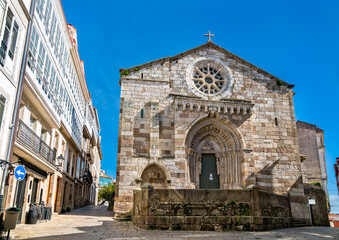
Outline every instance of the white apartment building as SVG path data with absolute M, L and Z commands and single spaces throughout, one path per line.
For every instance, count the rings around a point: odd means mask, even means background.
M 99 132 L 100 128 L 97 112 L 93 107 L 91 97 L 88 91 L 85 76 L 84 65 L 79 56 L 78 50 L 76 30 L 72 25 L 67 24 L 60 0 L 37 0 L 32 20 L 33 24 L 30 38 L 30 42 L 18 123 L 12 162 L 18 162 L 25 167 L 27 175 L 24 180 L 18 181 L 11 175 L 8 182 L 8 193 L 6 201 L 6 207 L 15 206 L 22 209 L 20 219 L 21 223 L 25 223 L 25 216 L 31 204 L 39 204 L 43 203 L 51 207 L 53 212 L 62 212 L 66 208 L 75 208 L 96 203 L 100 163 L 102 157 Z M 56 157 L 65 159 L 59 163 Z M 24 4 L 30 4 L 30 0 L 26 0 Z
M 23 54 L 28 22 L 29 17 L 28 10 L 21 0 L 8 0 L 10 1 L 0 0 L 0 80 L 0 159 L 5 160 L 6 158 L 10 134 L 10 130 L 15 100 Z M 0 176 L 2 179 L 2 170 Z

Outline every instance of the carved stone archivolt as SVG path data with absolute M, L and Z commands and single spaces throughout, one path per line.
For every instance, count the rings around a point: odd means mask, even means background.
M 241 138 L 234 127 L 215 119 L 205 119 L 195 124 L 190 130 L 187 136 L 186 140 L 188 167 L 190 181 L 195 184 L 196 188 L 199 188 L 199 177 L 201 173 L 201 162 L 202 154 L 206 153 L 211 154 L 215 154 L 216 159 L 217 171 L 220 181 L 220 187 L 224 189 L 233 189 L 241 187 L 241 164 L 243 156 L 242 149 Z

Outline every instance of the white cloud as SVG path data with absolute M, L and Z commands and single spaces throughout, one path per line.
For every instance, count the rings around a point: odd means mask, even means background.
M 329 195 L 330 202 L 331 206 L 331 213 L 335 213 L 339 214 L 339 196 L 337 195 Z

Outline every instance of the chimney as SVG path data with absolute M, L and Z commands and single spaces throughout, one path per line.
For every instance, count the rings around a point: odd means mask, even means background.
M 74 46 L 78 49 L 77 35 L 77 31 L 76 30 L 73 26 L 74 25 L 68 24 L 67 23 L 68 30 L 70 35 L 71 41 L 73 45 Z

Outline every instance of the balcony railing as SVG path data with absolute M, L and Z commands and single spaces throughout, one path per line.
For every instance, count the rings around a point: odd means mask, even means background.
M 42 157 L 43 159 L 52 164 L 55 165 L 56 152 L 56 148 L 52 149 L 34 132 L 21 120 L 19 119 L 17 135 L 17 140 L 35 153 Z
M 84 172 L 84 181 L 87 181 L 90 185 L 93 181 L 93 178 L 91 173 L 89 169 L 87 167 Z

